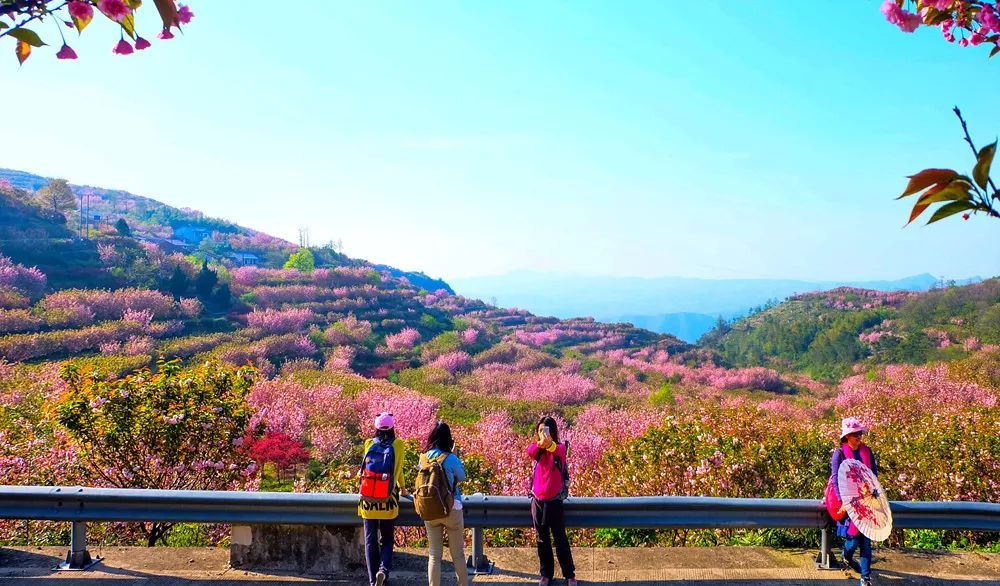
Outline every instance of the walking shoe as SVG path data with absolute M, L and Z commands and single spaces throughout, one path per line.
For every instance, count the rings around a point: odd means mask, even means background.
M 539 581 L 539 586 L 549 586 L 550 582 L 549 578 L 542 577 Z
M 860 586 L 874 586 L 870 577 L 862 577 L 860 580 Z
M 567 586 L 578 586 L 578 582 L 576 578 L 571 578 L 567 580 Z
M 376 586 L 384 586 L 386 583 L 386 574 L 384 570 L 380 569 L 376 574 Z

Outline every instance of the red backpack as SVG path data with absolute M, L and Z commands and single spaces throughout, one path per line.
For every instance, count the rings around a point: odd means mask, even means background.
M 846 516 L 846 512 L 842 512 L 838 513 L 843 504 L 837 493 L 837 476 L 836 473 L 831 476 L 825 489 L 824 498 L 824 503 L 830 516 L 836 521 L 839 521 Z M 871 452 L 867 445 L 862 445 L 859 450 L 862 462 L 871 469 L 872 463 Z M 844 455 L 845 459 L 854 459 L 847 444 L 844 444 L 841 449 Z

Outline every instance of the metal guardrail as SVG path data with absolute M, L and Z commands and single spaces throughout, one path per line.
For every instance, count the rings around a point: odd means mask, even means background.
M 85 522 L 112 521 L 181 522 L 248 524 L 360 525 L 357 513 L 358 496 L 349 494 L 187 491 L 28 486 L 0 486 L 0 518 L 73 522 L 72 543 L 65 567 L 76 570 L 90 559 L 86 551 Z M 827 513 L 819 500 L 677 497 L 573 498 L 565 501 L 567 527 L 583 528 L 642 528 L 646 529 L 707 528 L 810 528 L 823 530 L 819 566 L 830 567 Z M 891 503 L 895 527 L 911 529 L 949 529 L 1000 531 L 1000 504 L 973 502 L 911 502 L 895 501 Z M 465 526 L 473 529 L 472 565 L 480 570 L 488 563 L 483 552 L 482 528 L 531 527 L 530 503 L 527 497 L 486 496 L 477 494 L 463 496 Z M 409 499 L 402 499 L 398 525 L 423 526 Z

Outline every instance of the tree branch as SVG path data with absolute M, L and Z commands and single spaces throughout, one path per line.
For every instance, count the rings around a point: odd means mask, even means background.
M 46 9 L 36 13 L 21 22 L 15 24 L 11 27 L 0 32 L 0 38 L 7 36 L 13 31 L 23 28 L 27 24 L 35 20 L 42 19 L 48 15 L 52 15 L 57 11 L 61 9 L 68 4 L 68 0 L 63 2 L 58 6 L 50 10 Z M 8 7 L 4 6 L 0 8 L 0 15 L 2 15 L 3 10 Z M 30 4 L 33 0 L 25 0 L 24 4 Z M 20 13 L 27 13 L 27 10 L 22 9 Z M 10 13 L 19 12 L 11 9 Z M 40 3 L 44 7 L 44 1 Z
M 975 146 L 968 131 L 967 124 L 959 109 L 956 105 L 953 110 L 960 122 L 964 133 L 965 140 L 973 151 L 974 156 L 978 162 L 979 151 Z M 993 209 L 988 192 L 983 198 L 983 202 L 988 208 L 987 213 L 992 216 L 996 217 L 1000 217 L 1000 213 Z M 993 194 L 992 199 L 996 199 L 998 191 L 996 186 L 991 177 L 987 177 L 989 186 L 993 189 Z

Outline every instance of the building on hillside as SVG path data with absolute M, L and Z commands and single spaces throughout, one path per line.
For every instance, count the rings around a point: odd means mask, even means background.
M 173 238 L 192 245 L 196 245 L 206 238 L 211 236 L 212 230 L 207 228 L 189 225 L 182 225 L 173 228 Z
M 195 247 L 181 240 L 161 238 L 154 236 L 143 236 L 141 235 L 136 237 L 139 241 L 154 244 L 166 253 L 175 253 L 190 254 Z
M 254 253 L 235 251 L 228 254 L 227 257 L 235 266 L 258 266 L 261 262 L 261 258 Z

